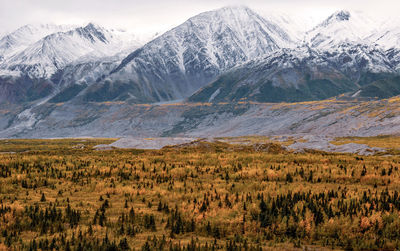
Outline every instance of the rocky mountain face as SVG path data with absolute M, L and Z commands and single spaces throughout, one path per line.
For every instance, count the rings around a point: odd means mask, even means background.
M 32 78 L 50 78 L 56 71 L 65 67 L 73 62 L 86 62 L 106 57 L 113 56 L 118 53 L 127 49 L 135 48 L 140 45 L 133 43 L 128 46 L 124 44 L 126 41 L 121 40 L 118 35 L 97 25 L 91 23 L 84 27 L 80 27 L 66 32 L 59 32 L 46 36 L 5 61 L 4 66 L 8 70 L 26 74 Z
M 235 100 L 244 98 L 261 101 L 290 101 L 322 99 L 347 92 L 357 91 L 363 86 L 396 75 L 399 70 L 399 55 L 396 43 L 398 26 L 386 25 L 380 30 L 375 20 L 358 12 L 338 11 L 306 32 L 304 23 L 289 16 L 271 12 L 264 18 L 247 7 L 228 7 L 199 14 L 142 46 L 132 37 L 92 24 L 67 31 L 57 26 L 23 27 L 3 38 L 0 50 L 7 51 L 0 65 L 0 102 L 24 102 L 57 95 L 64 96 L 63 100 L 78 102 L 128 101 L 135 103 L 149 103 L 185 99 L 207 102 L 214 93 L 214 100 Z M 232 98 L 222 98 L 222 92 L 228 92 Z M 217 84 L 223 79 L 225 87 L 221 89 Z M 227 74 L 232 74 L 226 84 Z M 11 45 L 18 49 L 8 50 Z M 44 34 L 38 41 L 32 42 Z
M 188 99 L 194 102 L 229 102 L 242 100 L 262 102 L 289 102 L 319 100 L 336 96 L 341 94 L 348 93 L 355 97 L 376 97 L 381 98 L 394 96 L 400 94 L 399 70 L 399 52 L 397 47 L 387 48 L 390 42 L 383 36 L 375 38 L 370 35 L 376 31 L 375 23 L 370 19 L 349 11 L 338 11 L 310 31 L 306 33 L 304 43 L 297 48 L 283 49 L 262 58 L 252 60 L 220 75 L 218 79 L 201 89 Z
M 185 98 L 215 78 L 221 73 L 243 62 L 272 52 L 285 47 L 292 46 L 294 42 L 285 31 L 272 21 L 268 21 L 246 7 L 231 7 L 203 13 L 190 19 L 181 25 L 167 32 L 126 57 L 117 68 L 113 70 L 106 80 L 88 89 L 85 94 L 84 99 L 92 101 L 105 101 L 111 99 L 128 99 L 134 102 L 158 102 Z M 118 86 L 126 92 L 115 98 L 114 92 L 109 90 L 110 85 Z M 97 92 L 103 92 L 105 87 L 113 95 L 107 96 L 101 95 Z
M 189 98 L 190 101 L 199 102 L 226 102 L 237 101 L 278 102 L 292 102 L 318 100 L 329 98 L 348 92 L 356 92 L 362 87 L 370 85 L 377 81 L 397 76 L 396 65 L 389 60 L 385 51 L 375 47 L 346 44 L 341 44 L 330 51 L 326 51 L 305 47 L 294 49 L 281 50 L 262 59 L 254 60 L 233 69 L 220 76 L 217 80 L 203 88 Z
M 378 26 L 376 21 L 362 13 L 352 12 L 343 10 L 334 13 L 318 25 L 306 33 L 305 38 L 305 42 L 311 47 L 328 50 L 342 43 L 365 44 L 369 44 L 372 42 L 366 39 L 372 34 L 376 33 L 378 29 Z
M 380 24 L 380 28 L 376 32 L 372 34 L 367 38 L 369 41 L 373 41 L 381 46 L 387 50 L 389 50 L 395 48 L 399 48 L 400 40 L 400 17 L 395 17 L 397 18 L 390 18 L 382 23 Z
M 0 62 L 12 56 L 25 49 L 30 45 L 34 43 L 44 37 L 53 33 L 67 31 L 74 28 L 73 26 L 48 24 L 43 24 L 39 25 L 26 25 L 8 34 L 5 34 L 0 37 Z
M 48 96 L 61 89 L 68 87 L 73 84 L 81 84 L 87 81 L 92 82 L 96 81 L 105 71 L 109 71 L 112 69 L 102 66 L 109 65 L 113 62 L 119 62 L 128 52 L 140 46 L 139 42 L 134 39 L 134 37 L 119 31 L 113 30 L 108 30 L 97 25 L 91 23 L 83 27 L 79 27 L 68 31 L 61 31 L 50 34 L 27 46 L 23 49 L 4 59 L 0 64 L 0 101 L 19 102 L 33 101 L 40 98 Z M 23 27 L 15 32 L 3 38 L 15 37 L 27 29 Z M 41 34 L 36 34 L 33 38 L 25 39 L 27 43 L 33 41 Z M 73 74 L 70 68 L 74 69 Z

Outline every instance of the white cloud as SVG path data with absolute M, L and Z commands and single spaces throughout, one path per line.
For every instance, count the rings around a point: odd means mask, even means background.
M 400 9 L 400 0 L 338 0 L 334 1 L 330 0 L 204 0 L 200 1 L 196 0 L 76 0 L 0 0 L 0 30 L 11 30 L 28 23 L 42 23 L 51 22 L 63 24 L 67 23 L 82 24 L 92 21 L 110 27 L 126 28 L 141 33 L 151 33 L 169 28 L 182 23 L 188 18 L 201 12 L 221 7 L 227 5 L 246 5 L 261 13 L 276 10 L 305 16 L 310 15 L 322 19 L 337 9 L 350 9 L 361 10 L 373 15 L 382 17 L 393 14 Z

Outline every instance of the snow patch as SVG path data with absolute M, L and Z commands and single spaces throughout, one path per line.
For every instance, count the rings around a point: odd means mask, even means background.
M 361 92 L 363 90 L 360 90 L 358 91 L 351 96 L 352 98 L 353 96 L 353 98 L 358 96 Z
M 209 102 L 213 101 L 215 98 L 220 92 L 220 89 L 222 88 L 218 88 L 210 97 L 208 101 Z

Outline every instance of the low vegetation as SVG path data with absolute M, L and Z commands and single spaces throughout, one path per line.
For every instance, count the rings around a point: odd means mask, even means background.
M 333 141 L 331 143 L 335 145 L 340 145 L 352 143 L 359 144 L 364 144 L 370 147 L 376 147 L 386 149 L 386 151 L 381 152 L 381 155 L 385 155 L 389 154 L 396 155 L 400 154 L 400 136 L 384 135 L 379 135 L 381 136 L 369 137 L 345 137 L 337 138 Z
M 301 249 L 392 250 L 400 249 L 400 156 L 362 156 L 317 152 L 295 153 L 287 152 L 277 143 L 236 145 L 220 142 L 211 143 L 201 142 L 156 150 L 121 150 L 99 151 L 93 150 L 94 145 L 112 142 L 112 139 L 65 139 L 61 140 L 0 140 L 0 250 L 159 250 L 248 250 Z

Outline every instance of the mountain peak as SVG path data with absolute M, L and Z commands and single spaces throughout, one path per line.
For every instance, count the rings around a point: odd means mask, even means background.
M 337 11 L 333 16 L 337 19 L 335 20 L 342 21 L 348 21 L 350 19 L 351 15 L 349 11 L 345 10 L 340 10 L 342 11 Z
M 82 27 L 82 29 L 89 33 L 96 34 L 100 33 L 104 33 L 106 32 L 105 28 L 104 28 L 101 26 L 95 23 L 91 22 L 86 25 L 87 26 Z
M 95 30 L 101 30 L 102 28 L 102 27 L 92 22 L 89 22 L 84 28 L 84 29 Z
M 60 25 L 53 23 L 49 22 L 51 23 L 33 23 L 27 24 L 18 28 L 14 31 L 11 33 L 22 32 L 27 32 L 34 33 L 47 31 L 49 34 L 54 32 L 63 31 L 67 31 L 76 28 L 76 26 L 74 25 Z
M 363 12 L 342 10 L 334 13 L 306 34 L 306 41 L 315 47 L 319 47 L 332 48 L 343 43 L 350 43 L 363 44 L 368 43 L 368 36 L 375 33 L 378 28 L 376 21 Z
M 216 10 L 217 11 L 228 11 L 226 10 L 231 11 L 249 11 L 253 12 L 253 10 L 252 10 L 248 7 L 244 5 L 229 5 L 227 6 L 226 6 Z
M 211 16 L 226 18 L 232 18 L 233 15 L 236 18 L 246 19 L 250 16 L 258 16 L 256 12 L 246 6 L 242 5 L 230 5 L 221 8 L 201 13 L 189 19 L 190 20 L 194 20 L 200 18 L 204 18 L 204 17 L 208 18 Z
M 49 23 L 40 23 L 38 24 L 29 24 L 22 26 L 15 30 L 4 35 L 4 36 L 0 41 L 0 57 L 9 58 L 25 49 L 30 45 L 51 34 L 59 32 L 64 32 L 75 28 L 70 25 L 57 25 Z
M 323 24 L 319 25 L 325 27 L 333 23 L 338 22 L 342 22 L 349 21 L 352 16 L 350 12 L 346 10 L 339 10 L 341 11 L 337 11 L 330 16 L 324 21 L 321 23 Z
M 93 42 L 91 43 L 94 43 L 96 39 L 96 38 L 102 42 L 105 43 L 107 43 L 107 39 L 105 34 L 106 32 L 102 27 L 98 25 L 91 22 L 90 23 L 85 26 L 86 27 L 77 28 L 76 31 L 81 35 L 87 38 Z
M 218 9 L 201 13 L 189 19 L 185 22 L 160 36 L 139 49 L 134 51 L 123 60 L 120 65 L 111 72 L 110 79 L 113 80 L 123 78 L 133 82 L 145 81 L 150 83 L 144 94 L 139 95 L 151 102 L 156 102 L 184 98 L 211 81 L 220 73 L 250 59 L 256 58 L 279 49 L 292 46 L 295 44 L 288 34 L 275 22 L 267 20 L 247 7 L 243 6 L 228 6 Z M 156 66 L 155 62 L 164 62 Z

